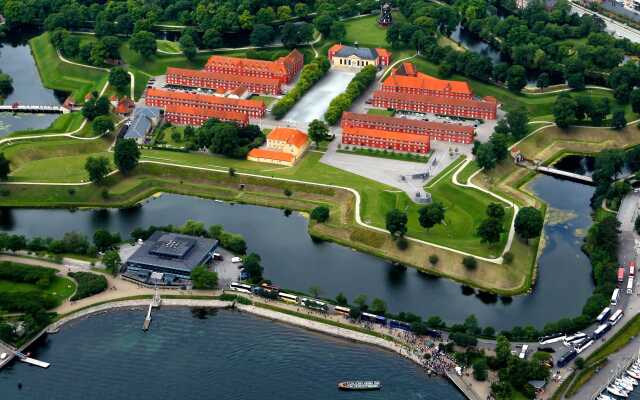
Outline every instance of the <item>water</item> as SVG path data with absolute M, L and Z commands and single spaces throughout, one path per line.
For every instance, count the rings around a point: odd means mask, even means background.
M 578 315 L 586 299 L 592 291 L 589 261 L 580 249 L 583 238 L 576 236 L 576 230 L 586 230 L 591 223 L 588 201 L 594 188 L 541 175 L 532 184 L 532 189 L 553 207 L 576 212 L 572 219 L 563 224 L 546 226 L 547 246 L 539 260 L 540 272 L 535 290 L 531 295 L 508 298 L 480 294 L 447 279 L 434 278 L 420 273 L 413 269 L 401 270 L 378 258 L 328 242 L 314 243 L 307 233 L 307 220 L 297 213 L 286 218 L 281 210 L 247 205 L 234 205 L 179 195 L 165 195 L 147 202 L 142 207 L 124 210 L 71 211 L 60 209 L 3 209 L 0 215 L 0 229 L 29 236 L 44 236 L 59 237 L 65 232 L 73 230 L 90 235 L 99 228 L 117 231 L 127 237 L 133 228 L 170 224 L 181 225 L 189 218 L 209 224 L 221 224 L 229 231 L 244 234 L 250 249 L 261 255 L 266 276 L 282 287 L 306 292 L 312 286 L 319 286 L 323 297 L 334 297 L 341 291 L 351 300 L 361 294 L 367 294 L 369 301 L 378 296 L 386 302 L 392 312 L 408 311 L 425 316 L 437 315 L 450 322 L 460 322 L 473 312 L 482 325 L 490 325 L 498 329 L 508 329 L 517 325 L 530 325 L 541 327 L 546 323 L 564 317 Z M 567 282 L 571 282 L 571 296 L 567 295 Z
M 0 374 L 0 390 L 3 400 L 23 400 L 126 399 L 153 400 L 167 398 L 194 399 L 334 399 L 443 399 L 452 400 L 464 398 L 453 386 L 443 379 L 428 378 L 416 365 L 394 353 L 251 316 L 222 310 L 203 319 L 194 317 L 189 309 L 164 309 L 155 313 L 152 328 L 145 334 L 141 329 L 143 311 L 118 311 L 73 322 L 62 329 L 60 333 L 49 337 L 47 344 L 36 348 L 34 356 L 53 364 L 46 370 L 15 362 Z M 380 379 L 384 385 L 382 391 L 363 393 L 339 393 L 335 384 L 344 379 Z M 21 391 L 17 387 L 18 381 L 24 385 Z
M 489 44 L 479 38 L 461 25 L 458 25 L 456 29 L 450 36 L 451 39 L 460 44 L 465 48 L 469 50 L 489 57 L 494 63 L 499 62 L 501 57 L 500 52 Z
M 61 101 L 56 96 L 53 90 L 46 89 L 42 83 L 34 60 L 27 44 L 4 44 L 0 48 L 0 69 L 12 77 L 14 90 L 3 103 L 10 104 L 17 102 L 29 105 L 60 105 Z M 56 114 L 24 114 L 14 115 L 10 113 L 0 113 L 0 136 L 4 136 L 8 133 L 21 130 L 46 128 L 60 115 Z
M 595 157 L 591 156 L 573 155 L 568 155 L 563 157 L 552 165 L 555 168 L 565 171 L 581 175 L 592 176 L 595 164 Z

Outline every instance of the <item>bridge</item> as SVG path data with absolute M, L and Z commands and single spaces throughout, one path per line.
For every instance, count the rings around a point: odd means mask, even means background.
M 62 106 L 40 105 L 23 105 L 18 103 L 14 103 L 10 105 L 0 105 L 0 112 L 25 113 L 67 113 L 71 111 L 67 108 Z
M 561 170 L 554 168 L 542 166 L 538 166 L 534 168 L 540 172 L 546 174 L 563 178 L 574 181 L 580 183 L 584 183 L 592 185 L 594 180 L 591 177 L 577 174 Z

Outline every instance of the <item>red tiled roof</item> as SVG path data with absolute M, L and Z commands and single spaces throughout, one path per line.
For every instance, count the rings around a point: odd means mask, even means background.
M 254 59 L 233 57 L 217 55 L 212 55 L 208 60 L 205 67 L 211 67 L 214 65 L 223 67 L 247 69 L 250 70 L 259 70 L 268 71 L 275 74 L 286 74 L 292 63 L 296 62 L 295 58 L 302 56 L 302 55 L 298 50 L 294 49 L 286 56 L 278 58 L 276 61 L 260 60 Z
M 391 53 L 387 50 L 383 48 L 376 48 L 375 50 L 379 57 L 390 57 L 391 55 Z
M 292 162 L 295 157 L 291 154 L 287 153 L 278 151 L 264 149 L 258 148 L 254 148 L 248 153 L 248 157 L 260 158 L 273 160 L 280 161 Z
M 308 141 L 308 135 L 301 131 L 296 129 L 290 128 L 277 127 L 270 132 L 267 136 L 267 140 L 282 141 L 299 148 L 305 145 Z
M 448 91 L 456 93 L 473 94 L 467 82 L 461 81 L 443 80 L 418 72 L 414 76 L 401 74 L 398 69 L 395 69 L 390 76 L 386 78 L 382 84 L 383 86 L 394 87 L 404 87 L 416 89 L 423 89 L 437 91 Z M 404 63 L 403 68 L 406 72 L 409 63 Z M 412 64 L 410 68 L 415 68 Z
M 341 44 L 334 44 L 329 48 L 328 53 L 334 53 L 334 54 L 339 51 L 339 50 L 343 48 L 343 45 Z
M 167 76 L 174 75 L 185 77 L 216 80 L 236 82 L 240 84 L 244 84 L 248 85 L 251 83 L 258 83 L 268 85 L 280 85 L 280 81 L 274 78 L 250 76 L 246 75 L 230 74 L 215 72 L 195 70 L 181 68 L 169 67 L 167 70 Z
M 170 104 L 165 107 L 166 113 L 187 114 L 186 115 L 198 116 L 223 120 L 236 121 L 240 123 L 244 123 L 248 122 L 248 118 L 247 114 L 239 112 L 214 110 L 215 109 L 200 108 L 187 106 L 174 104 Z
M 361 114 L 349 112 L 344 112 L 342 115 L 342 123 L 344 124 L 350 121 L 362 121 L 381 124 L 411 128 L 429 131 L 440 130 L 455 131 L 464 134 L 472 135 L 474 132 L 474 127 L 470 126 L 461 125 L 419 120 L 392 117 L 388 116 L 371 114 Z
M 392 92 L 378 91 L 373 93 L 373 99 L 396 100 L 412 103 L 420 103 L 437 104 L 457 106 L 468 107 L 477 107 L 489 110 L 493 110 L 496 106 L 496 104 L 491 102 L 469 99 L 461 99 L 438 96 L 430 96 L 415 94 Z
M 250 108 L 264 108 L 264 102 L 260 100 L 240 99 L 229 98 L 206 94 L 190 93 L 179 91 L 172 91 L 164 89 L 150 88 L 147 91 L 147 97 L 162 97 L 180 101 L 190 101 L 201 102 L 209 104 L 227 104 Z
M 428 135 L 407 133 L 398 131 L 388 131 L 375 129 L 356 127 L 345 127 L 342 133 L 347 134 L 376 138 L 387 139 L 392 139 L 405 142 L 416 142 L 430 144 L 430 139 Z

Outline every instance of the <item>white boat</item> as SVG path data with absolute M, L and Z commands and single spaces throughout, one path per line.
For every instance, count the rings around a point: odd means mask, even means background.
M 634 386 L 638 385 L 638 381 L 632 377 L 628 376 L 621 376 L 621 380 L 622 379 L 629 382 L 630 383 Z
M 615 382 L 615 384 L 627 391 L 631 392 L 633 390 L 633 386 L 629 383 L 621 379 L 617 379 L 613 382 Z
M 607 389 L 608 392 L 616 396 L 625 398 L 628 397 L 628 393 L 625 391 L 615 386 L 608 386 Z
M 629 376 L 634 378 L 636 379 L 640 379 L 640 375 L 639 371 L 630 369 L 629 368 L 626 372 Z
M 600 394 L 597 398 L 597 400 L 615 400 L 615 399 L 609 396 L 604 394 Z

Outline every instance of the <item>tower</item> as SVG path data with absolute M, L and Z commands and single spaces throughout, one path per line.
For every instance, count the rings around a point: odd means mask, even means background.
M 386 27 L 387 26 L 391 25 L 393 21 L 392 16 L 392 8 L 390 4 L 388 3 L 382 3 L 381 8 L 380 17 L 378 21 L 379 24 Z

